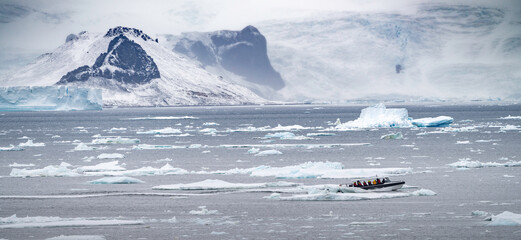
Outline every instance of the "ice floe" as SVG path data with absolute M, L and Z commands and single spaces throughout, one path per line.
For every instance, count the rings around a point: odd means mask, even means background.
M 189 213 L 193 215 L 213 215 L 218 214 L 218 211 L 216 210 L 209 210 L 205 207 L 207 206 L 199 206 L 198 208 L 201 210 L 191 210 Z
M 399 198 L 415 196 L 433 196 L 437 194 L 431 190 L 425 189 L 421 189 L 411 192 L 404 192 L 400 191 L 392 192 L 372 192 L 368 191 L 364 192 L 344 193 L 337 193 L 326 191 L 322 191 L 317 193 L 305 194 L 300 194 L 289 196 L 283 196 L 278 193 L 274 193 L 265 198 L 276 200 L 293 201 L 350 201 L 367 200 L 382 199 Z
M 91 181 L 89 181 L 89 183 L 94 184 L 133 184 L 144 183 L 143 181 L 132 177 L 106 177 L 98 179 Z
M 92 144 L 104 145 L 113 144 L 138 144 L 140 143 L 140 139 L 136 139 L 120 137 L 121 136 L 115 137 L 103 137 L 99 136 L 99 137 L 93 140 L 92 139 Z
M 270 149 L 272 150 L 267 150 L 261 151 L 254 155 L 257 156 L 261 156 L 278 155 L 282 155 L 283 153 L 277 150 L 276 150 Z
M 150 117 L 146 117 L 128 118 L 124 119 L 127 120 L 175 120 L 192 119 L 199 119 L 198 117 L 190 116 L 160 116 L 152 117 L 148 116 Z
M 208 179 L 203 181 L 194 183 L 184 184 L 162 185 L 153 187 L 154 190 L 224 190 L 247 189 L 261 188 L 276 187 L 291 187 L 298 186 L 298 183 L 284 182 L 258 183 L 232 183 L 221 180 L 213 179 Z
M 392 133 L 381 136 L 381 139 L 404 139 L 404 138 L 401 132 L 396 132 L 398 133 Z
M 312 138 L 304 136 L 298 136 L 291 132 L 279 132 L 275 133 L 271 133 L 267 134 L 262 138 L 264 139 L 268 139 L 277 138 L 281 140 L 305 140 L 312 139 Z
M 45 145 L 45 143 L 34 143 L 33 140 L 29 139 L 28 138 L 27 142 L 24 143 L 20 143 L 19 146 L 22 147 L 44 147 Z
M 151 166 L 134 169 L 130 170 L 112 171 L 113 170 L 107 171 L 86 172 L 85 175 L 92 176 L 138 176 L 161 175 L 171 175 L 186 174 L 190 173 L 185 169 L 177 168 L 172 167 L 171 165 L 167 163 L 163 167 L 159 168 L 149 167 Z
M 253 147 L 246 152 L 249 154 L 256 154 L 260 152 L 260 148 L 257 148 Z
M 99 159 L 120 159 L 124 158 L 124 155 L 119 153 L 103 153 L 99 155 L 96 157 Z
M 31 163 L 29 164 L 20 164 L 15 162 L 11 164 L 9 164 L 9 167 L 34 167 L 35 165 Z
M 500 127 L 499 131 L 501 132 L 510 131 L 514 131 L 521 130 L 521 126 L 513 125 L 508 125 Z
M 318 133 L 307 133 L 306 136 L 311 137 L 326 136 L 334 136 L 337 134 L 333 133 L 324 132 L 320 132 Z
M 495 167 L 517 167 L 521 166 L 521 161 L 509 161 L 500 163 L 496 162 L 488 162 L 472 161 L 471 159 L 467 158 L 459 159 L 459 160 L 460 161 L 449 164 L 448 165 L 448 166 L 456 168 L 474 168 Z
M 207 122 L 203 123 L 203 126 L 219 126 L 220 124 L 213 122 Z
M 75 151 L 88 151 L 96 149 L 97 148 L 89 146 L 84 143 L 80 143 L 72 150 Z
M 32 169 L 32 170 L 13 168 L 11 171 L 10 176 L 15 177 L 45 177 L 49 176 L 58 177 L 71 177 L 80 176 L 80 174 L 74 170 L 68 169 L 71 165 L 67 163 L 63 162 L 57 166 L 53 165 L 47 166 L 41 169 Z
M 77 168 L 76 171 L 79 172 L 93 172 L 112 171 L 121 171 L 126 170 L 125 168 L 119 165 L 119 161 L 112 161 L 110 162 L 100 163 L 96 165 L 92 166 L 82 166 Z
M 139 131 L 135 133 L 137 134 L 180 134 L 183 132 L 179 129 L 169 127 L 165 127 L 167 128 L 153 130 L 145 131 Z
M 521 120 L 521 116 L 513 116 L 509 115 L 505 117 L 501 117 L 498 119 L 509 120 Z
M 45 239 L 48 240 L 106 240 L 106 238 L 102 235 L 61 235 L 59 236 Z
M 142 221 L 130 220 L 126 220 L 106 218 L 71 218 L 49 217 L 40 216 L 32 217 L 18 217 L 15 215 L 9 216 L 11 217 L 0 218 L 0 229 L 23 228 L 27 228 L 68 227 L 75 227 L 98 226 L 109 226 L 114 225 L 118 226 L 123 225 L 139 225 L 145 223 Z
M 25 149 L 19 146 L 16 146 L 11 144 L 9 147 L 0 147 L 0 151 L 22 151 Z
M 491 216 L 488 220 L 491 221 L 488 225 L 489 226 L 521 226 L 521 214 L 518 214 L 507 211 L 504 211 L 503 213 L 496 215 Z

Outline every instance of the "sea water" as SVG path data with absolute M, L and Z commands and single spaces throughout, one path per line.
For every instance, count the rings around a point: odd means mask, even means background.
M 485 219 L 504 212 L 521 213 L 521 109 L 521 105 L 474 105 L 429 104 L 405 106 L 411 118 L 450 116 L 455 120 L 448 128 L 388 128 L 335 130 L 336 119 L 345 122 L 357 119 L 363 106 L 265 106 L 105 109 L 101 111 L 43 112 L 5 112 L 0 115 L 0 202 L 0 238 L 15 239 L 43 239 L 61 236 L 90 239 L 313 239 L 369 238 L 390 239 L 445 238 L 462 239 L 519 238 L 521 231 L 520 226 L 491 226 Z M 406 181 L 406 186 L 397 192 L 385 193 L 358 192 L 336 193 L 337 184 L 350 183 L 354 178 L 371 179 L 378 175 Z M 381 138 L 386 135 L 401 133 L 403 139 Z

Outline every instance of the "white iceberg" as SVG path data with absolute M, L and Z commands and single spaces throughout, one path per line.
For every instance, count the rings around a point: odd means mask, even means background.
M 105 177 L 103 178 L 98 179 L 91 181 L 89 181 L 89 183 L 94 184 L 133 184 L 144 183 L 143 181 L 135 178 L 129 177 Z
M 93 150 L 96 148 L 87 145 L 84 143 L 80 143 L 72 150 L 77 151 L 88 151 Z
M 266 198 L 275 200 L 296 201 L 350 201 L 369 200 L 382 199 L 399 198 L 415 196 L 433 196 L 437 194 L 431 190 L 425 189 L 421 189 L 411 192 L 370 192 L 370 191 L 359 193 L 360 192 L 348 193 L 337 193 L 325 191 L 322 191 L 318 193 L 305 194 L 301 194 L 289 196 L 284 197 L 279 194 L 273 194 Z
M 101 89 L 96 89 L 62 86 L 26 86 L 22 87 L 0 87 L 0 111 L 17 111 L 68 110 L 101 110 L 103 105 Z
M 521 226 L 521 214 L 518 214 L 507 211 L 505 211 L 502 213 L 497 215 L 491 216 L 489 220 L 492 221 L 487 225 L 492 226 Z
M 277 150 L 273 150 L 274 149 L 270 150 L 267 150 L 261 151 L 254 155 L 257 156 L 264 156 L 275 155 L 279 155 L 283 154 L 283 153 Z
M 193 215 L 213 215 L 218 214 L 218 211 L 216 210 L 209 210 L 205 207 L 207 206 L 199 206 L 198 208 L 201 210 L 191 210 L 189 213 Z
M 92 166 L 86 166 L 78 167 L 77 170 L 79 172 L 94 172 L 113 171 L 120 171 L 127 170 L 123 167 L 119 166 L 119 161 L 112 161 L 110 162 L 100 163 L 96 165 Z
M 398 133 L 392 133 L 381 136 L 381 139 L 400 139 L 398 140 L 404 139 L 404 138 L 401 132 L 396 132 Z
M 340 123 L 335 126 L 334 129 L 342 131 L 357 129 L 378 128 L 410 128 L 414 126 L 423 127 L 445 127 L 454 121 L 451 117 L 443 116 L 432 118 L 422 118 L 414 120 L 408 116 L 408 110 L 404 108 L 386 108 L 384 104 L 381 103 L 374 106 L 365 108 L 361 110 L 361 113 L 358 119 L 344 123 Z
M 517 167 L 521 166 L 521 161 L 512 161 L 512 160 L 505 162 L 501 163 L 495 162 L 488 162 L 472 161 L 468 158 L 459 159 L 459 160 L 460 161 L 449 164 L 448 165 L 448 166 L 456 168 L 475 168 L 496 167 Z
M 105 138 L 100 137 L 96 138 L 97 139 L 92 140 L 92 144 L 102 145 L 115 144 L 138 144 L 140 143 L 140 139 L 125 138 L 123 137 L 117 136 L 119 137 L 103 137 Z
M 498 119 L 511 120 L 521 120 L 521 116 L 515 116 L 509 115 L 505 117 L 501 117 Z
M 148 116 L 150 117 L 144 117 L 128 118 L 124 119 L 127 120 L 175 120 L 192 119 L 199 119 L 198 117 L 190 116 L 160 116 L 152 117 Z
M 180 184 L 166 185 L 154 186 L 153 189 L 158 190 L 219 190 L 242 189 L 264 188 L 273 187 L 288 187 L 297 186 L 300 184 L 288 182 L 262 183 L 232 183 L 220 180 L 214 179 L 209 179 L 199 182 L 192 183 L 186 184 Z
M 281 140 L 304 140 L 311 139 L 310 137 L 302 136 L 298 136 L 291 132 L 279 132 L 275 133 L 271 133 L 267 134 L 263 137 L 263 139 L 267 139 L 278 138 Z
M 15 162 L 11 164 L 9 164 L 9 167 L 34 167 L 35 165 L 31 163 L 29 164 L 20 164 Z
M 444 116 L 439 116 L 437 117 L 432 117 L 416 119 L 412 120 L 412 124 L 418 127 L 443 127 L 447 126 L 452 123 L 453 123 L 453 119 L 452 117 Z
M 137 134 L 179 134 L 183 132 L 179 129 L 172 128 L 170 127 L 165 127 L 167 128 L 153 130 L 145 131 L 139 131 L 135 133 Z
M 45 143 L 34 143 L 33 140 L 29 139 L 28 138 L 27 142 L 24 143 L 20 143 L 19 146 L 22 147 L 44 147 L 45 145 Z
M 384 104 L 380 103 L 372 107 L 368 107 L 361 110 L 361 113 L 358 119 L 344 123 L 339 124 L 334 127 L 338 130 L 364 128 L 407 128 L 412 127 L 411 119 L 409 118 L 407 109 L 403 108 L 386 108 Z
M 102 235 L 60 235 L 60 236 L 44 239 L 47 240 L 106 240 L 106 238 Z
M 103 153 L 99 155 L 96 157 L 99 159 L 120 159 L 124 158 L 124 155 L 119 153 Z
M 67 163 L 63 162 L 58 166 L 51 165 L 40 169 L 35 169 L 31 170 L 14 168 L 11 171 L 10 176 L 15 177 L 50 177 L 48 176 L 57 177 L 70 177 L 81 176 L 77 171 L 73 169 L 68 169 L 71 165 Z
M 9 216 L 11 217 L 0 218 L 0 229 L 23 228 L 41 228 L 72 227 L 100 226 L 105 226 L 136 225 L 143 224 L 143 221 L 129 220 L 125 220 L 105 218 L 71 218 L 49 217 L 38 216 L 34 217 L 23 217 L 19 218 L 15 215 Z
M 9 147 L 0 147 L 0 151 L 22 151 L 25 149 L 20 147 L 21 146 L 16 146 L 11 144 Z
M 85 175 L 92 176 L 140 176 L 163 175 L 175 175 L 186 174 L 190 173 L 185 169 L 177 168 L 172 167 L 171 165 L 167 163 L 163 167 L 159 168 L 150 167 L 146 167 L 130 170 L 113 170 L 89 172 L 85 172 Z

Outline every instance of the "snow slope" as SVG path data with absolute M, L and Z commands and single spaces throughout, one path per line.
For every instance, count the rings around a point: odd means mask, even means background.
M 5 86 L 47 86 L 55 84 L 67 74 L 81 67 L 95 67 L 96 60 L 103 54 L 109 55 L 113 53 L 109 47 L 109 43 L 118 36 L 123 35 L 133 43 L 137 44 L 146 54 L 152 58 L 159 71 L 160 77 L 151 79 L 143 83 L 127 82 L 113 78 L 109 79 L 99 75 L 93 75 L 86 81 L 67 82 L 67 85 L 95 88 L 102 88 L 104 105 L 131 106 L 161 106 L 184 105 L 224 105 L 261 103 L 266 101 L 245 88 L 231 83 L 215 75 L 209 73 L 200 67 L 194 62 L 179 55 L 164 47 L 139 30 L 130 28 L 117 27 L 110 30 L 105 34 L 82 32 L 72 37 L 68 37 L 66 42 L 51 53 L 40 56 L 36 61 L 5 79 L 0 80 L 0 85 Z M 120 62 L 109 62 L 103 65 L 103 70 L 107 70 L 114 76 L 116 71 L 121 70 Z M 129 73 L 135 69 L 128 69 Z

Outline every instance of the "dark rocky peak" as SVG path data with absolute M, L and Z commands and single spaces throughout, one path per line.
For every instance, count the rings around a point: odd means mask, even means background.
M 112 37 L 117 36 L 123 34 L 129 34 L 133 36 L 142 38 L 143 40 L 147 41 L 149 40 L 154 41 L 151 37 L 144 33 L 143 32 L 143 31 L 138 29 L 119 26 L 118 27 L 112 28 L 108 30 L 104 37 Z
M 181 38 L 174 48 L 174 51 L 188 56 L 199 61 L 203 66 L 220 64 L 225 69 L 231 72 L 244 77 L 245 80 L 258 84 L 270 86 L 274 89 L 281 89 L 285 85 L 279 73 L 274 70 L 267 55 L 267 45 L 265 37 L 260 33 L 258 29 L 252 26 L 248 26 L 239 31 L 222 30 L 210 33 L 188 34 Z
M 125 35 L 121 34 L 110 41 L 107 52 L 100 54 L 91 68 L 87 65 L 78 68 L 64 75 L 57 84 L 65 84 L 73 82 L 83 82 L 89 80 L 90 77 L 96 77 L 109 79 L 113 79 L 119 82 L 123 83 L 140 84 L 149 82 L 153 79 L 160 78 L 160 73 L 154 61 L 143 49 L 140 45 L 129 39 Z
M 69 34 L 66 38 L 66 42 L 77 40 L 79 38 L 78 35 L 74 34 Z

